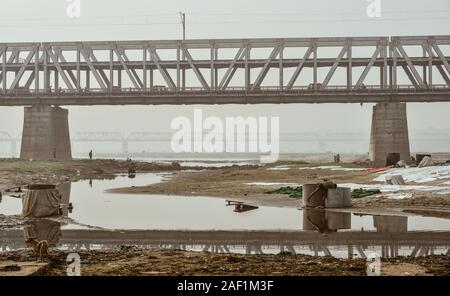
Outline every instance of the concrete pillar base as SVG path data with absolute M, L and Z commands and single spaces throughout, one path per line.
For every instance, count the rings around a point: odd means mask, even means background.
M 406 103 L 378 103 L 373 109 L 371 136 L 369 153 L 373 166 L 378 167 L 383 167 L 390 164 L 389 159 L 396 158 L 395 154 L 402 160 L 409 162 L 411 161 L 409 142 L 407 120 Z
M 32 107 L 25 107 L 24 114 L 24 123 L 22 137 L 21 151 L 20 158 L 23 159 L 46 160 L 68 160 L 72 159 L 68 121 L 68 110 L 59 107 L 43 106 L 34 106 Z

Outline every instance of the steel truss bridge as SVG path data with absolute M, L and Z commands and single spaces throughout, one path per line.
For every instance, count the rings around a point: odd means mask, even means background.
M 141 41 L 20 43 L 0 43 L 0 106 L 16 106 L 41 104 L 66 105 L 196 104 L 312 103 L 429 102 L 450 102 L 450 36 L 419 36 L 413 37 L 300 38 L 274 39 L 236 39 Z

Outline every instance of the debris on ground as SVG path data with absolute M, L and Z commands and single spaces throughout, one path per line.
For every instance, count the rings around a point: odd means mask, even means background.
M 362 188 L 358 189 L 354 189 L 352 192 L 352 198 L 361 198 L 377 194 L 379 194 L 382 192 L 378 189 L 365 189 Z
M 391 176 L 387 176 L 386 179 L 386 184 L 391 185 L 406 185 L 406 184 L 402 176 L 400 175 L 393 175 Z
M 82 276 L 88 276 L 93 275 L 97 276 L 120 275 L 126 276 L 145 275 L 276 275 L 348 275 L 359 276 L 366 275 L 367 264 L 365 259 L 357 259 L 349 260 L 336 258 L 328 256 L 322 257 L 316 257 L 307 255 L 282 253 L 275 255 L 264 254 L 256 255 L 228 254 L 217 254 L 206 252 L 192 252 L 168 250 L 129 250 L 125 251 L 79 251 L 80 258 L 86 261 L 82 269 Z M 450 275 L 448 268 L 450 257 L 443 255 L 430 256 L 414 258 L 410 257 L 382 258 L 382 274 L 384 265 L 390 267 L 384 270 L 386 275 L 403 275 L 405 271 L 405 264 L 415 264 L 414 270 L 420 270 L 420 274 L 426 273 L 438 276 L 446 276 Z M 45 275 L 67 275 L 67 263 L 66 259 L 69 251 L 55 251 L 50 258 L 51 263 L 38 274 Z M 23 251 L 0 254 L 0 264 L 17 264 L 23 268 L 31 264 L 35 265 L 39 264 L 31 261 Z M 13 260 L 17 262 L 6 262 L 2 260 Z
M 6 215 L 0 214 L 0 229 L 16 228 L 19 227 L 23 226 L 24 222 L 22 218 L 20 216 L 14 215 Z
M 297 199 L 302 198 L 303 194 L 303 188 L 302 186 L 298 187 L 294 187 L 289 186 L 285 187 L 282 187 L 276 190 L 265 192 L 268 194 L 282 194 L 289 195 L 290 198 L 295 198 Z
M 420 183 L 431 182 L 435 181 L 440 180 L 450 179 L 450 170 L 448 166 L 434 166 L 430 167 L 426 167 L 418 168 L 420 167 L 404 168 L 396 168 L 390 169 L 378 175 L 373 181 L 384 182 L 388 176 L 401 175 L 406 182 L 413 182 Z
M 22 276 L 43 275 L 50 265 L 46 263 L 32 261 L 26 256 L 21 256 L 23 259 L 17 260 L 6 259 L 4 262 L 0 257 L 0 276 Z
M 419 168 L 426 167 L 434 166 L 435 164 L 431 157 L 427 156 L 425 156 L 419 164 L 418 166 Z
M 21 270 L 21 267 L 16 264 L 11 264 L 13 265 L 8 265 L 0 266 L 0 272 L 4 272 L 19 271 Z
M 400 160 L 395 166 L 397 168 L 406 168 L 407 166 L 406 162 L 404 160 Z

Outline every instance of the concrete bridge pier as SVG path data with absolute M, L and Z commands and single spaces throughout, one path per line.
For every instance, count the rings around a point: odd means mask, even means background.
M 378 103 L 373 108 L 371 134 L 369 153 L 370 159 L 375 167 L 382 167 L 393 164 L 392 161 L 399 160 L 403 160 L 408 162 L 411 160 L 408 131 L 406 104 L 404 103 Z
M 69 131 L 68 116 L 68 110 L 58 107 L 36 105 L 38 106 L 25 107 L 24 112 L 24 121 L 22 137 L 20 159 L 47 160 L 70 160 L 72 157 Z

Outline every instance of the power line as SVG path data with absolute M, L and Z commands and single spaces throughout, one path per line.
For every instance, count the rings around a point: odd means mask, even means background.
M 348 12 L 336 13 L 337 12 L 327 13 L 322 12 L 318 13 L 314 12 L 305 12 L 301 13 L 291 12 L 283 12 L 279 13 L 275 12 L 261 13 L 236 13 L 232 12 L 218 13 L 201 13 L 194 12 L 190 13 L 183 13 L 184 15 L 201 16 L 260 16 L 264 17 L 271 16 L 338 16 L 360 16 L 365 14 L 363 13 Z M 61 17 L 59 18 L 37 18 L 33 17 L 27 18 L 2 18 L 1 21 L 69 21 L 92 20 L 96 19 L 137 18 L 143 18 L 167 16 L 171 16 L 175 17 L 176 13 L 156 13 L 154 14 L 142 14 L 99 16 L 91 16 L 76 18 Z M 450 12 L 450 10 L 434 10 L 414 11 L 383 11 L 382 15 L 397 14 L 403 14 L 414 13 L 423 15 L 425 13 L 445 13 Z
M 75 21 L 87 19 L 108 19 L 121 18 L 150 17 L 170 16 L 174 16 L 177 14 L 173 13 L 162 13 L 158 14 L 146 14 L 126 15 L 122 15 L 100 16 L 89 16 L 85 17 L 85 16 L 78 18 L 61 17 L 57 18 L 38 18 L 34 17 L 24 18 L 1 18 L 2 21 L 28 21 L 26 20 L 35 21 L 46 21 L 61 20 L 68 21 L 72 20 Z
M 111 23 L 89 24 L 74 24 L 70 25 L 60 24 L 45 24 L 41 25 L 37 24 L 29 25 L 1 25 L 2 28 L 33 28 L 37 27 L 44 28 L 59 27 L 57 28 L 64 27 L 68 28 L 71 27 L 75 28 L 78 27 L 87 27 L 108 26 L 150 26 L 171 25 L 179 25 L 179 23 L 177 22 L 168 22 L 164 23 L 160 22 L 162 23 L 135 23 L 127 24 Z
M 331 13 L 317 12 L 305 12 L 301 13 L 293 12 L 283 12 L 279 13 L 275 12 L 261 13 L 235 13 L 231 12 L 219 13 L 189 13 L 189 15 L 205 16 L 209 15 L 214 16 L 290 16 L 288 15 L 297 16 L 326 16 L 351 15 L 360 16 L 366 13 L 363 11 L 361 12 L 347 12 L 337 13 L 335 12 Z M 416 11 L 410 10 L 412 11 L 382 11 L 382 15 L 397 14 L 410 14 L 408 13 L 414 14 L 414 13 L 423 15 L 425 13 L 443 13 L 450 12 L 450 10 L 422 10 L 424 11 L 414 10 Z
M 450 17 L 444 17 L 422 18 L 370 18 L 366 18 L 356 19 L 320 19 L 322 20 L 314 19 L 304 20 L 306 19 L 299 20 L 282 20 L 274 21 L 270 20 L 254 21 L 251 20 L 247 21 L 217 21 L 197 22 L 193 22 L 189 24 L 193 25 L 214 24 L 253 24 L 276 23 L 304 23 L 321 22 L 325 23 L 330 22 L 372 22 L 395 21 L 432 21 L 441 20 L 450 21 Z
M 344 23 L 365 22 L 375 22 L 398 21 L 450 21 L 450 17 L 426 17 L 418 18 L 414 17 L 400 18 L 372 18 L 364 17 L 366 18 L 350 19 L 308 19 L 286 20 L 246 20 L 244 21 L 240 20 L 206 21 L 196 21 L 188 23 L 191 25 L 209 25 L 232 24 L 280 24 L 303 23 L 315 23 L 319 22 L 323 23 L 336 22 Z M 173 25 L 178 25 L 180 22 L 147 22 L 125 23 L 71 23 L 63 22 L 65 23 L 43 24 L 25 24 L 17 25 L 1 24 L 1 28 L 23 28 L 38 27 L 42 28 L 59 27 L 85 27 L 108 26 L 150 26 Z M 183 33 L 183 40 L 186 36 L 186 19 L 182 17 Z

